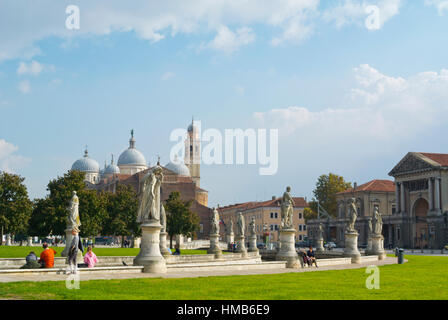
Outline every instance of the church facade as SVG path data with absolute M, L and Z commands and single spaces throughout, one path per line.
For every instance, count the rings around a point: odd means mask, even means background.
M 181 199 L 185 201 L 192 200 L 191 210 L 199 216 L 200 222 L 200 229 L 197 233 L 198 238 L 205 238 L 208 236 L 209 224 L 209 218 L 212 211 L 208 206 L 208 191 L 200 188 L 200 138 L 198 135 L 196 126 L 192 122 L 188 128 L 188 134 L 185 143 L 185 158 L 183 162 L 177 158 L 162 166 L 164 178 L 161 188 L 162 201 L 166 200 L 171 192 L 176 191 L 180 192 Z M 121 153 L 116 164 L 114 162 L 113 155 L 109 165 L 105 166 L 101 171 L 97 162 L 88 156 L 88 151 L 86 150 L 83 158 L 77 160 L 72 166 L 72 170 L 78 170 L 86 173 L 85 181 L 89 189 L 100 191 L 114 192 L 119 184 L 128 185 L 132 186 L 138 195 L 140 195 L 141 182 L 143 177 L 153 168 L 147 164 L 144 156 L 136 147 L 136 141 L 132 130 L 128 148 Z
M 389 175 L 395 178 L 396 208 L 397 208 L 394 221 L 398 245 L 405 247 L 420 248 L 441 249 L 444 245 L 448 244 L 448 154 L 424 153 L 410 152 L 392 169 Z

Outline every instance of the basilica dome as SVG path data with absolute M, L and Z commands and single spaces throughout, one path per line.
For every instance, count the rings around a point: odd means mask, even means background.
M 98 162 L 93 159 L 89 158 L 87 149 L 86 151 L 85 149 L 85 153 L 83 158 L 79 159 L 73 163 L 71 170 L 77 170 L 82 172 L 91 173 L 99 173 L 99 166 Z
M 109 175 L 120 174 L 120 170 L 118 166 L 114 164 L 113 155 L 112 158 L 111 162 L 104 170 L 104 175 Z
M 177 156 L 176 156 L 173 162 L 168 162 L 170 163 L 166 164 L 165 168 L 170 170 L 180 176 L 185 176 L 189 177 L 190 176 L 190 172 L 188 168 L 183 162 L 178 160 Z
M 130 144 L 128 149 L 121 153 L 118 160 L 118 166 L 128 166 L 132 165 L 141 166 L 146 166 L 146 162 L 145 158 L 141 152 L 135 148 L 135 140 L 133 136 L 133 132 L 132 130 L 131 135 Z

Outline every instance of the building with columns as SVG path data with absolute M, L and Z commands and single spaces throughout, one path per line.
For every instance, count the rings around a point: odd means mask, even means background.
M 395 178 L 396 211 L 393 221 L 395 236 L 399 246 L 418 248 L 441 248 L 448 243 L 448 154 L 424 153 L 410 152 L 393 168 L 389 175 Z
M 351 199 L 355 197 L 358 216 L 355 227 L 359 234 L 358 243 L 361 247 L 367 245 L 369 229 L 369 223 L 372 219 L 375 207 L 378 207 L 383 219 L 383 234 L 385 238 L 385 245 L 393 245 L 393 235 L 391 232 L 390 220 L 396 211 L 395 196 L 395 185 L 393 181 L 376 179 L 358 186 L 355 182 L 354 187 L 336 194 L 337 208 L 337 212 L 329 212 L 330 218 L 326 217 L 319 220 L 315 219 L 307 221 L 308 227 L 308 238 L 316 244 L 319 223 L 323 223 L 324 235 L 324 240 L 328 242 L 333 241 L 340 247 L 344 247 L 345 243 L 345 226 L 348 219 L 348 211 Z

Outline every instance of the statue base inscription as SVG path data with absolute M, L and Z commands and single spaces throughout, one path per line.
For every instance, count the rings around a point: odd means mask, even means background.
M 235 251 L 237 253 L 242 253 L 242 257 L 247 257 L 247 251 L 245 243 L 245 237 L 243 236 L 238 236 L 236 237 L 237 243 L 237 247 Z
M 72 242 L 74 236 L 71 229 L 67 229 L 65 230 L 66 234 L 66 245 L 64 249 L 61 253 L 62 258 L 63 257 L 67 257 L 68 255 L 70 246 Z M 84 259 L 83 258 L 83 254 L 78 248 L 77 259 L 77 263 L 83 263 Z
M 324 252 L 325 250 L 323 244 L 324 240 L 322 239 L 317 239 L 316 244 L 316 252 Z
M 164 232 L 160 232 L 160 251 L 163 257 L 167 257 L 171 255 L 171 254 L 167 247 L 167 237 L 168 233 Z
M 134 266 L 144 266 L 143 273 L 166 273 L 167 271 L 166 262 L 160 251 L 160 231 L 162 227 L 157 220 L 144 222 L 141 226 L 142 230 L 142 236 L 140 252 L 134 260 Z
M 383 260 L 386 256 L 386 254 L 384 248 L 384 237 L 381 235 L 372 235 L 371 239 L 372 247 L 371 252 L 370 250 L 369 255 L 378 255 L 378 258 L 379 260 Z
M 276 261 L 287 261 L 286 268 L 298 268 L 300 264 L 298 259 L 298 255 L 295 249 L 295 235 L 296 229 L 280 229 L 280 248 L 276 256 Z
M 345 235 L 345 242 L 344 255 L 345 257 L 349 257 L 352 259 L 352 263 L 359 264 L 361 261 L 361 257 L 360 253 L 358 249 L 358 238 L 359 234 L 356 232 L 346 232 Z
M 254 233 L 254 235 L 249 236 L 249 245 L 248 252 L 254 252 L 258 253 L 259 251 L 257 247 L 257 237 Z
M 216 259 L 222 257 L 222 252 L 220 248 L 219 247 L 219 234 L 213 234 L 211 235 L 210 236 L 210 246 L 208 250 L 207 251 L 208 254 L 214 254 Z

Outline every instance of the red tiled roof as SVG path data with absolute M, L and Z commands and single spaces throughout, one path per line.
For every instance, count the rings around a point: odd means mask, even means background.
M 373 180 L 369 182 L 368 182 L 357 187 L 355 192 L 366 191 L 388 192 L 394 192 L 395 190 L 395 184 L 393 181 L 389 180 Z M 353 192 L 355 190 L 352 188 L 350 188 L 346 190 L 338 193 L 336 194 L 344 194 Z
M 442 166 L 447 166 L 448 168 L 448 154 L 429 153 L 419 153 L 422 155 L 438 163 Z

